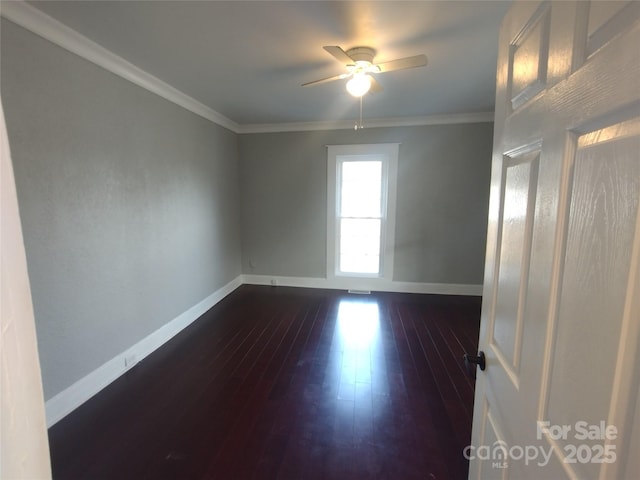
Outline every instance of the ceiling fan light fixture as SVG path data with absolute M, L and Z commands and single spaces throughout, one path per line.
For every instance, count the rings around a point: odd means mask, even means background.
M 357 98 L 361 97 L 367 93 L 371 87 L 371 77 L 364 73 L 357 73 L 347 82 L 346 87 L 348 93 Z

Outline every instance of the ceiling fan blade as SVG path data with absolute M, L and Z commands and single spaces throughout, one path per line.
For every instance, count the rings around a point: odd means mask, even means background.
M 309 82 L 302 84 L 302 86 L 309 86 L 323 83 L 338 80 L 344 79 L 352 75 L 350 74 L 352 73 L 344 73 L 339 75 L 338 75 L 321 79 Z
M 371 79 L 371 86 L 369 92 L 373 94 L 381 92 L 383 89 L 382 87 L 373 76 L 369 75 Z
M 423 55 L 418 55 L 399 59 L 383 63 L 377 64 L 376 67 L 378 67 L 380 73 L 383 73 L 398 70 L 419 67 L 426 66 L 428 61 L 426 56 L 422 54 Z
M 355 63 L 353 59 L 339 46 L 323 46 L 324 49 L 341 63 L 345 65 L 354 65 Z

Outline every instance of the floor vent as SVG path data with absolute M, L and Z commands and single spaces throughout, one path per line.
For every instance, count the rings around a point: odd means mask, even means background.
M 354 290 L 350 289 L 349 288 L 348 293 L 353 294 L 363 295 L 367 295 L 371 294 L 371 291 L 369 290 Z

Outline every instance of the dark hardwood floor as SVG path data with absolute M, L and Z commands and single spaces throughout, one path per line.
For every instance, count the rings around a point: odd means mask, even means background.
M 474 381 L 465 374 L 461 361 L 463 353 L 477 351 L 481 299 L 474 297 L 374 293 L 370 295 L 355 295 L 338 291 L 249 286 L 245 284 L 184 331 L 49 430 L 54 479 L 400 479 L 461 479 L 467 477 L 468 465 L 461 452 L 470 441 Z

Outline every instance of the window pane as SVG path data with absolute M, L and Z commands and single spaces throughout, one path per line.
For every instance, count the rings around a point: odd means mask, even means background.
M 380 253 L 381 219 L 343 219 L 340 219 L 340 243 L 339 268 L 341 272 L 358 273 L 379 273 Z
M 356 256 L 350 255 L 348 256 L 340 255 L 340 271 L 343 273 L 374 274 L 379 274 L 379 256 L 370 256 L 362 255 Z
M 378 161 L 352 161 L 342 163 L 341 179 L 342 181 L 340 215 L 350 217 L 381 217 L 381 194 L 382 162 Z

